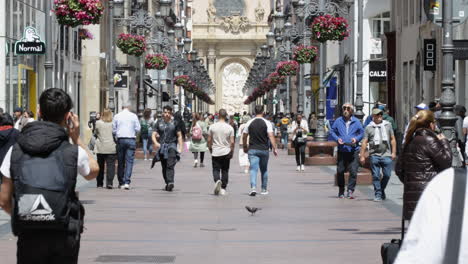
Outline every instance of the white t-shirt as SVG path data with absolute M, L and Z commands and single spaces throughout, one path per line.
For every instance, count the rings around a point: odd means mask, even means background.
M 230 146 L 231 146 L 230 138 L 234 136 L 234 130 L 232 126 L 224 122 L 217 122 L 209 127 L 209 134 L 212 138 L 212 156 L 216 157 L 228 155 L 231 150 Z
M 85 150 L 81 147 L 78 147 L 78 159 L 77 166 L 78 174 L 79 174 L 84 177 L 85 176 L 89 175 L 90 171 L 89 163 L 89 159 L 87 154 Z M 6 154 L 2 164 L 1 163 L 0 172 L 7 178 L 11 178 L 10 170 L 11 160 L 11 155 L 13 147 L 11 147 Z
M 455 171 L 451 168 L 440 173 L 428 184 L 421 197 L 418 203 L 402 246 L 394 264 L 442 264 L 444 258 L 451 207 L 454 172 Z M 462 233 L 459 260 L 459 264 L 468 263 L 468 247 L 463 246 L 468 244 L 468 202 L 465 198 L 465 204 Z

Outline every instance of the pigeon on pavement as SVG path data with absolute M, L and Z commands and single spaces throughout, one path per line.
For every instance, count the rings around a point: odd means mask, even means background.
M 258 210 L 261 210 L 261 208 L 252 207 L 248 206 L 245 206 L 246 210 L 251 213 L 252 217 Z

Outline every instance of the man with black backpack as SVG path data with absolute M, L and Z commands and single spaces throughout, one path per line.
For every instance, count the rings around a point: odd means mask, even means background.
M 17 264 L 33 264 L 78 263 L 78 256 L 80 244 L 80 236 L 83 230 L 84 209 L 77 197 L 75 191 L 78 173 L 88 180 L 94 179 L 99 171 L 99 167 L 92 155 L 84 146 L 79 135 L 79 122 L 78 117 L 70 111 L 73 106 L 70 96 L 61 89 L 51 88 L 42 93 L 39 100 L 40 108 L 40 114 L 44 122 L 33 122 L 26 125 L 23 129 L 15 145 L 8 151 L 2 164 L 0 170 L 3 175 L 3 182 L 0 189 L 0 205 L 6 212 L 12 216 L 12 231 L 18 237 L 17 246 Z

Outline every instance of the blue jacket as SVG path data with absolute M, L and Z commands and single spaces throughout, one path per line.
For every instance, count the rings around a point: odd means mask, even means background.
M 359 119 L 353 116 L 351 118 L 351 122 L 348 133 L 347 132 L 345 120 L 341 117 L 335 120 L 335 121 L 330 132 L 331 137 L 337 142 L 341 138 L 343 142 L 351 144 L 352 138 L 356 139 L 358 144 L 354 146 L 346 145 L 346 144 L 338 146 L 338 152 L 354 152 L 360 150 L 359 142 L 361 141 L 364 135 L 364 129 Z

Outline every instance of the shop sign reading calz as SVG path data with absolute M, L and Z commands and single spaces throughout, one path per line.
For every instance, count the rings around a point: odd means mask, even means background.
M 38 34 L 36 29 L 32 27 L 26 27 L 23 34 L 23 37 L 17 42 L 15 44 L 14 50 L 16 55 L 25 55 L 29 54 L 34 55 L 40 55 L 45 54 L 46 50 L 45 42 L 42 41 L 40 36 Z
M 385 82 L 387 77 L 387 74 L 386 61 L 369 61 L 369 81 L 372 82 Z

